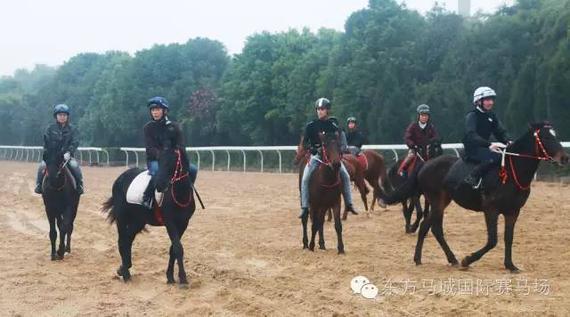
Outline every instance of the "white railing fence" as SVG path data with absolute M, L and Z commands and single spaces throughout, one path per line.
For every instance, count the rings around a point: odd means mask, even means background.
M 283 173 L 283 154 L 286 152 L 295 152 L 298 146 L 214 146 L 212 147 L 186 147 L 187 151 L 196 155 L 196 160 L 193 160 L 200 170 L 203 161 L 208 161 L 209 167 L 212 171 L 216 171 L 216 163 L 221 161 L 225 163 L 224 170 L 230 171 L 232 164 L 232 157 L 231 153 L 236 153 L 241 154 L 241 169 L 246 173 L 248 164 L 247 153 L 257 153 L 259 160 L 255 162 L 259 165 L 259 171 L 263 172 L 267 170 L 265 163 L 267 156 L 271 153 L 277 154 L 277 166 L 276 171 Z M 0 146 L 0 159 L 7 160 L 32 161 L 41 161 L 42 147 L 38 146 Z M 107 149 L 96 147 L 80 147 L 77 152 L 79 160 L 85 164 L 94 165 L 94 164 L 110 166 L 109 153 Z M 144 164 L 144 156 L 145 148 L 127 147 L 122 147 L 118 149 L 123 152 L 125 157 L 124 161 L 126 167 L 133 166 L 139 167 Z M 407 150 L 407 146 L 403 144 L 390 144 L 386 145 L 364 145 L 362 149 L 370 149 L 382 152 L 392 153 L 394 162 L 398 160 L 400 154 Z M 464 146 L 460 143 L 451 143 L 441 145 L 444 150 L 452 151 L 455 155 L 459 156 L 459 152 Z M 570 142 L 561 142 L 565 148 L 570 148 Z M 208 156 L 203 158 L 204 154 Z
M 0 159 L 7 160 L 13 160 L 33 162 L 38 162 L 42 160 L 43 147 L 39 146 L 0 146 Z M 108 151 L 106 149 L 97 147 L 80 147 L 77 149 L 76 156 L 80 162 L 90 165 L 101 165 L 102 163 L 108 166 L 110 164 Z

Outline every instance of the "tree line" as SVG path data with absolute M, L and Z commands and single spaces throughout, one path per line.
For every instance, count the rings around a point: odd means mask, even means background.
M 498 93 L 496 111 L 514 137 L 522 132 L 530 121 L 548 120 L 553 122 L 561 138 L 567 141 L 570 137 L 570 42 L 570 0 L 519 0 L 515 5 L 500 8 L 495 14 L 465 18 L 436 6 L 424 16 L 391 0 L 370 0 L 367 8 L 353 13 L 347 18 L 343 32 L 327 29 L 312 32 L 307 29 L 275 33 L 259 32 L 248 37 L 241 53 L 230 56 L 222 43 L 206 38 L 194 38 L 183 44 L 157 45 L 132 55 L 117 51 L 102 54 L 86 53 L 76 55 L 57 68 L 39 65 L 32 70 L 21 70 L 0 79 L 0 144 L 11 145 L 42 145 L 42 130 L 52 119 L 52 105 L 66 102 L 72 109 L 71 120 L 81 130 L 82 146 L 143 146 L 142 127 L 149 118 L 145 100 L 157 95 L 166 97 L 171 103 L 171 116 L 183 124 L 187 144 L 191 146 L 220 145 L 292 145 L 297 143 L 306 123 L 314 117 L 313 101 L 322 96 L 332 99 L 333 113 L 342 123 L 349 116 L 355 116 L 371 143 L 402 143 L 403 130 L 415 116 L 415 106 L 425 103 L 432 107 L 432 119 L 446 142 L 460 142 L 463 134 L 463 118 L 470 109 L 473 90 L 479 86 L 492 86 Z

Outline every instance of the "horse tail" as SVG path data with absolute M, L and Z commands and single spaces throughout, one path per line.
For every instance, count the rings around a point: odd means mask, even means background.
M 111 223 L 115 222 L 117 217 L 114 211 L 113 197 L 110 197 L 109 199 L 105 201 L 102 205 L 101 211 L 104 213 L 108 213 L 107 220 Z
M 399 186 L 389 193 L 380 193 L 380 197 L 386 204 L 390 205 L 402 202 L 413 196 L 417 193 L 418 189 L 418 174 L 419 168 L 415 168 L 408 176 L 405 182 Z

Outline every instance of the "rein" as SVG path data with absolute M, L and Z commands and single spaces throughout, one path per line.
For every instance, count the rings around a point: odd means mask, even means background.
M 186 203 L 181 203 L 176 199 L 173 185 L 183 179 L 189 176 L 188 172 L 182 173 L 183 169 L 181 156 L 181 152 L 178 148 L 176 151 L 177 157 L 176 164 L 173 176 L 170 181 L 171 189 L 171 196 L 176 205 L 182 208 L 188 207 L 192 200 L 192 191 L 190 191 L 188 199 Z
M 528 184 L 524 186 L 520 183 L 519 178 L 515 167 L 513 163 L 513 156 L 518 157 L 532 159 L 536 160 L 551 161 L 554 159 L 549 155 L 544 146 L 540 138 L 539 134 L 540 130 L 536 129 L 533 134 L 535 139 L 535 152 L 538 155 L 531 155 L 520 153 L 516 153 L 508 152 L 507 150 L 501 151 L 502 158 L 501 163 L 501 167 L 499 172 L 499 176 L 501 181 L 504 186 L 508 178 L 508 174 L 506 170 L 505 163 L 505 158 L 508 154 L 509 163 L 512 176 L 514 180 L 515 184 L 519 190 L 524 191 L 529 190 L 532 181 Z

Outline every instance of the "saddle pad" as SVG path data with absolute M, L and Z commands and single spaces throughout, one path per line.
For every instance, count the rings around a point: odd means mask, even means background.
M 129 186 L 127 191 L 126 198 L 127 202 L 133 204 L 137 204 L 141 205 L 143 201 L 144 192 L 149 184 L 151 177 L 147 171 L 143 171 L 135 177 Z
M 365 155 L 364 154 L 360 154 L 356 156 L 356 158 L 363 169 L 366 170 L 368 169 L 368 161 Z
M 127 190 L 126 199 L 128 203 L 142 205 L 144 195 L 144 191 L 145 191 L 150 181 L 151 177 L 147 171 L 143 171 L 133 179 Z M 163 193 L 158 193 L 160 192 L 155 191 L 155 202 L 160 206 L 162 205 Z

